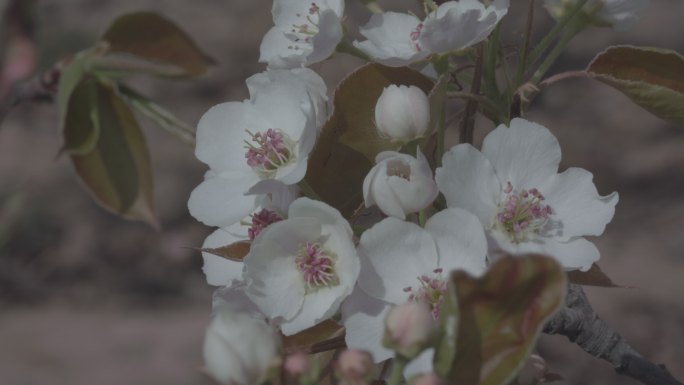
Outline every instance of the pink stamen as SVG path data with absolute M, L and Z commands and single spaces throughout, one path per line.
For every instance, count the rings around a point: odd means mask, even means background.
M 432 271 L 435 275 L 433 278 L 426 275 L 422 275 L 418 277 L 420 286 L 416 291 L 411 287 L 404 288 L 403 292 L 410 293 L 409 297 L 409 301 L 422 302 L 430 306 L 432 315 L 435 320 L 439 318 L 441 307 L 448 284 L 446 279 L 444 279 L 441 275 L 443 268 L 438 268 Z
M 414 45 L 417 52 L 421 52 L 422 51 L 422 47 L 420 46 L 419 39 L 422 32 L 423 27 L 423 23 L 419 23 L 415 29 L 410 33 L 410 38 Z
M 245 141 L 247 150 L 245 156 L 248 165 L 258 170 L 259 173 L 268 173 L 274 171 L 290 162 L 293 156 L 284 135 L 280 130 L 269 128 L 266 133 L 258 132 L 255 135 L 248 131 L 251 136 L 252 143 Z
M 284 219 L 284 218 L 274 211 L 266 209 L 263 209 L 257 213 L 250 215 L 251 219 L 251 224 L 248 230 L 248 235 L 250 240 L 254 240 L 263 230 L 271 224 L 280 221 Z
M 507 196 L 504 202 L 499 205 L 501 210 L 497 215 L 497 220 L 499 225 L 509 236 L 513 242 L 518 243 L 525 241 L 531 233 L 538 234 L 544 227 L 553 211 L 550 206 L 543 203 L 545 199 L 539 190 L 535 188 L 519 192 L 515 192 L 510 181 L 503 190 Z
M 298 268 L 301 273 L 308 290 L 314 290 L 323 287 L 333 286 L 339 281 L 334 269 L 335 262 L 332 256 L 328 253 L 317 243 L 307 243 L 302 246 L 298 255 L 295 259 Z

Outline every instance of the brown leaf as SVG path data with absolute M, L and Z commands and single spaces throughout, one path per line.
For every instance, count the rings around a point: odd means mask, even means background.
M 282 336 L 284 351 L 288 354 L 300 351 L 311 353 L 316 353 L 324 351 L 332 350 L 344 347 L 344 327 L 331 320 L 327 320 L 292 336 Z
M 567 272 L 568 282 L 575 284 L 588 286 L 607 287 L 622 287 L 614 283 L 600 268 L 597 264 L 593 264 L 589 270 L 585 272 L 577 270 Z
M 200 49 L 188 35 L 171 21 L 153 12 L 137 12 L 124 15 L 115 20 L 105 33 L 101 40 L 108 42 L 110 52 L 117 54 L 129 54 L 152 63 L 158 63 L 162 71 L 157 74 L 170 76 L 179 75 L 186 75 L 195 76 L 204 74 L 214 61 Z M 169 65 L 180 67 L 184 70 L 183 74 L 174 73 L 169 69 Z M 118 60 L 124 60 L 126 56 L 120 55 Z
M 236 242 L 229 245 L 217 248 L 201 248 L 200 251 L 205 252 L 237 262 L 242 262 L 247 254 L 249 253 L 251 245 L 251 241 L 246 240 Z

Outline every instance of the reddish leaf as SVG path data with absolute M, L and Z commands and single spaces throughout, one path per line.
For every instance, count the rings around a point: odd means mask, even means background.
M 344 346 L 344 328 L 337 323 L 331 320 L 327 320 L 292 336 L 282 336 L 283 340 L 283 347 L 286 353 L 293 353 L 299 351 L 310 353 L 314 353 L 336 349 Z
M 153 12 L 138 12 L 124 15 L 115 20 L 105 33 L 101 40 L 109 42 L 109 52 L 117 54 L 129 54 L 135 56 L 129 58 L 129 65 L 143 66 L 142 62 L 135 64 L 138 59 L 148 60 L 150 65 L 155 63 L 160 65 L 159 75 L 189 75 L 194 76 L 204 74 L 213 61 L 210 57 L 201 51 L 189 36 L 172 22 L 165 18 Z M 184 73 L 173 73 L 170 69 L 169 65 L 182 69 Z M 115 59 L 122 62 L 126 61 L 126 55 L 118 55 Z M 149 72 L 148 68 L 143 72 Z
M 578 270 L 567 272 L 568 281 L 575 284 L 588 286 L 609 287 L 621 287 L 613 282 L 600 268 L 597 264 L 593 264 L 588 271 L 584 272 Z
M 229 245 L 217 248 L 201 248 L 200 251 L 205 252 L 237 262 L 242 262 L 247 254 L 249 253 L 251 245 L 251 241 L 244 240 L 236 242 Z
M 447 309 L 442 318 L 457 316 L 458 322 L 452 324 L 457 332 L 447 330 L 452 339 L 456 338 L 454 359 L 450 362 L 446 361 L 438 354 L 436 358 L 436 369 L 447 378 L 449 383 L 458 384 L 502 385 L 509 383 L 525 362 L 546 319 L 562 305 L 565 296 L 566 282 L 562 267 L 554 259 L 536 255 L 523 257 L 509 257 L 501 259 L 491 266 L 483 277 L 475 278 L 462 271 L 454 272 L 451 277 L 453 288 L 450 295 L 456 297 L 449 300 L 457 305 L 457 315 Z M 439 354 L 445 350 L 440 348 Z

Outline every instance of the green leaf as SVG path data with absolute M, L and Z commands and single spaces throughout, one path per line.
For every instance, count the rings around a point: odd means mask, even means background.
M 622 46 L 613 46 L 596 56 L 587 69 L 588 75 L 619 90 L 627 96 L 634 102 L 659 117 L 684 127 L 684 57 L 672 50 L 648 47 Z
M 371 162 L 375 162 L 375 157 L 379 152 L 389 150 L 397 150 L 401 147 L 401 143 L 393 143 L 381 136 L 374 123 L 374 111 L 376 103 L 384 88 L 392 84 L 399 85 L 413 85 L 419 87 L 427 94 L 433 89 L 434 82 L 417 71 L 404 67 L 395 68 L 383 66 L 379 64 L 368 64 L 359 68 L 342 81 L 336 89 L 334 99 L 334 112 L 328 124 L 334 125 L 336 131 L 341 133 L 340 142 L 365 155 Z
M 493 264 L 482 278 L 475 278 L 462 271 L 452 272 L 451 281 L 458 306 L 457 332 L 450 332 L 456 337 L 456 354 L 448 371 L 444 371 L 443 358 L 438 354 L 435 361 L 440 364 L 437 368 L 450 384 L 506 385 L 511 381 L 524 363 L 539 334 L 544 323 L 563 303 L 566 289 L 566 279 L 562 267 L 552 258 L 536 255 L 518 257 L 505 257 Z M 442 317 L 453 316 L 448 310 Z
M 105 33 L 101 40 L 108 42 L 111 62 L 113 69 L 137 68 L 143 72 L 151 72 L 161 76 L 178 76 L 183 75 L 196 76 L 204 74 L 210 65 L 214 62 L 209 56 L 202 52 L 189 36 L 172 22 L 165 18 L 153 12 L 137 12 L 124 15 L 115 20 Z M 156 71 L 150 66 L 159 66 Z M 144 64 L 140 59 L 150 62 Z
M 92 107 L 97 104 L 98 95 L 96 82 L 93 78 L 79 81 L 73 88 L 70 94 L 65 110 L 63 121 L 63 131 L 64 143 L 60 152 L 65 152 L 71 154 L 82 155 L 92 151 L 98 140 L 100 132 L 99 121 L 97 114 L 98 110 Z
M 92 128 L 99 127 L 99 139 L 91 151 L 82 155 L 72 154 L 71 159 L 77 173 L 86 187 L 101 205 L 111 211 L 128 219 L 142 220 L 157 228 L 157 222 L 153 212 L 153 182 L 148 151 L 144 137 L 128 105 L 121 99 L 113 85 L 102 84 L 92 78 L 84 81 L 92 87 L 96 96 L 80 108 L 87 108 L 90 112 Z

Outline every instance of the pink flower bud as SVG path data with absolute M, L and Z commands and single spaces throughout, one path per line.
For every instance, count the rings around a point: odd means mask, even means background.
M 351 349 L 347 349 L 342 352 L 338 358 L 337 367 L 338 376 L 350 384 L 362 384 L 372 377 L 373 373 L 373 359 L 369 353 L 361 350 Z
M 375 113 L 375 122 L 379 131 L 390 138 L 394 141 L 399 141 L 406 142 L 423 136 L 427 129 L 430 119 L 430 106 L 428 97 L 421 89 L 415 86 L 403 86 L 390 85 L 384 89 L 376 104 Z
M 308 355 L 302 352 L 300 352 L 289 355 L 285 358 L 284 367 L 285 372 L 290 376 L 294 378 L 301 376 L 305 374 L 309 371 L 310 367 L 310 360 Z
M 437 330 L 437 325 L 431 313 L 429 306 L 421 302 L 406 302 L 392 308 L 388 313 L 385 322 L 386 328 L 383 343 L 385 346 L 408 358 L 414 358 L 431 345 Z

